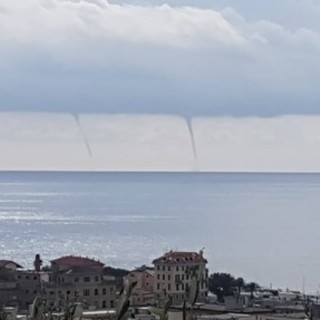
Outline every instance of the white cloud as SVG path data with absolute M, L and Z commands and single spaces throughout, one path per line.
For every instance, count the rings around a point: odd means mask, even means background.
M 242 38 L 223 17 L 219 12 L 212 10 L 187 7 L 174 8 L 168 5 L 154 6 L 123 5 L 111 4 L 106 1 L 98 0 L 93 1 L 49 0 L 31 0 L 27 2 L 16 0 L 3 0 L 1 4 L 0 18 L 0 32 L 2 40 L 15 41 L 22 44 L 59 45 L 67 45 L 68 41 L 74 42 L 84 40 L 98 42 L 111 40 L 150 44 L 188 47 L 189 46 L 212 46 L 224 44 L 238 45 L 244 42 Z
M 231 8 L 221 10 L 164 5 L 144 5 L 113 4 L 103 0 L 32 0 L 28 1 L 2 0 L 0 6 L 0 72 L 5 76 L 0 77 L 0 110 L 32 110 L 70 112 L 171 113 L 193 116 L 200 115 L 254 115 L 269 116 L 292 113 L 318 114 L 320 70 L 319 58 L 320 38 L 318 29 L 307 28 L 302 25 L 291 29 L 273 21 L 248 19 Z

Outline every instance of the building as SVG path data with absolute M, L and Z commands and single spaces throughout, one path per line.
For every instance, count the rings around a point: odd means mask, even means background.
M 203 256 L 203 252 L 202 249 L 199 253 L 195 252 L 186 252 L 170 251 L 153 261 L 155 269 L 154 290 L 156 301 L 164 300 L 164 296 L 169 295 L 172 297 L 173 303 L 175 305 L 181 304 L 187 298 L 189 289 L 191 282 L 191 275 L 195 270 L 200 279 L 199 288 L 198 301 L 201 302 L 205 300 L 208 292 L 208 271 L 206 268 L 207 261 Z
M 28 310 L 29 306 L 33 301 L 36 296 L 39 295 L 41 288 L 41 274 L 38 272 L 30 270 L 23 270 L 23 267 L 17 263 L 9 260 L 0 260 L 0 306 L 8 306 L 17 307 L 21 310 Z
M 138 306 L 154 305 L 154 269 L 144 265 L 132 271 L 126 276 L 124 277 L 124 281 L 130 282 L 128 283 L 137 282 L 137 284 L 133 290 L 130 300 L 131 300 L 131 305 Z
M 18 299 L 17 295 L 18 293 L 17 274 L 17 270 L 22 268 L 22 266 L 15 262 L 10 260 L 0 260 L 0 308 L 4 306 L 18 306 Z
M 65 303 L 76 301 L 80 301 L 84 303 L 84 307 L 93 310 L 111 308 L 115 308 L 116 292 L 116 287 L 115 278 L 113 277 L 104 276 L 103 271 L 104 264 L 96 260 L 78 256 L 65 256 L 51 261 L 51 266 L 49 270 L 49 282 L 42 282 L 43 288 L 43 294 L 46 299 L 49 306 L 61 306 Z
M 19 310 L 28 310 L 30 305 L 32 304 L 34 299 L 41 293 L 41 273 L 33 270 L 20 270 L 16 272 L 17 292 L 17 296 L 18 306 Z

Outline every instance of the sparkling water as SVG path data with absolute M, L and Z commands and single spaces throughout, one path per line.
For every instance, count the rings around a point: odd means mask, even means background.
M 320 174 L 245 174 L 223 173 L 76 173 L 46 172 L 2 172 L 0 178 L 0 258 L 10 258 L 26 267 L 32 267 L 33 255 L 40 253 L 45 263 L 62 255 L 71 254 L 95 257 L 109 265 L 131 269 L 142 264 L 150 264 L 154 258 L 168 250 L 199 250 L 204 247 L 205 254 L 209 261 L 210 272 L 228 272 L 266 286 L 301 289 L 303 277 L 308 291 L 316 292 L 319 287 L 320 256 L 319 252 L 320 240 Z

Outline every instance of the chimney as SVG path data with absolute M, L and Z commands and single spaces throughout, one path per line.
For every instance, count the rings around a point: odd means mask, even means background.
M 40 272 L 41 271 L 42 261 L 40 257 L 40 254 L 36 254 L 34 262 L 34 268 L 36 272 Z

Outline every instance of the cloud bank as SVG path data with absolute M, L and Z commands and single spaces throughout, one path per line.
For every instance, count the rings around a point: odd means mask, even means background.
M 105 113 L 149 113 L 179 114 L 189 116 L 275 116 L 287 114 L 319 114 L 320 95 L 317 84 L 320 80 L 320 67 L 319 61 L 320 38 L 319 29 L 303 23 L 290 27 L 277 21 L 250 18 L 240 14 L 232 7 L 215 9 L 208 7 L 164 5 L 116 4 L 102 0 L 33 0 L 26 2 L 15 0 L 3 0 L 0 7 L 0 111 L 44 111 L 82 113 L 98 112 Z M 320 10 L 314 10 L 315 14 L 320 14 Z
M 232 26 L 224 18 L 221 13 L 214 10 L 186 7 L 174 8 L 168 5 L 154 6 L 123 5 L 113 4 L 103 0 L 87 1 L 59 0 L 34 0 L 27 2 L 4 0 L 1 5 L 1 20 L 0 29 L 3 40 L 20 44 L 32 44 L 44 46 L 62 46 L 69 42 L 86 41 L 120 41 L 136 43 L 144 43 L 156 45 L 165 45 L 177 47 L 188 47 L 221 44 L 241 44 L 244 40 Z
M 1 153 L 0 170 L 116 171 L 206 171 L 229 172 L 320 172 L 320 116 L 286 116 L 274 118 L 228 118 L 219 117 L 193 118 L 189 129 L 186 119 L 180 116 L 160 115 L 120 115 L 82 114 L 75 117 L 69 114 L 26 113 L 0 113 L 0 147 Z M 194 151 L 192 137 L 194 138 Z

